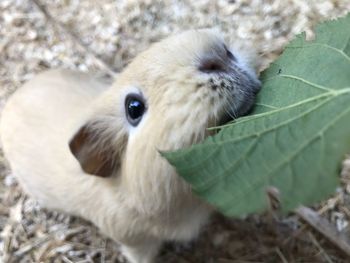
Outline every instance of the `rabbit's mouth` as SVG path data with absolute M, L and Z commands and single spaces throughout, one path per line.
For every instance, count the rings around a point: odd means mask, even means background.
M 205 74 L 207 86 L 215 95 L 214 96 L 218 95 L 218 101 L 220 108 L 217 121 L 221 124 L 249 113 L 255 101 L 256 96 L 262 85 L 255 75 L 252 70 L 239 59 L 224 45 L 215 45 L 205 55 L 204 53 L 199 62 L 198 68 L 200 72 Z
M 208 82 L 209 88 L 213 90 L 213 92 L 217 93 L 219 97 L 219 102 L 220 106 L 218 122 L 221 125 L 233 120 L 241 116 L 249 114 L 254 106 L 256 95 L 260 91 L 261 85 L 260 81 L 255 77 L 242 70 L 235 68 L 230 72 L 222 74 L 219 74 L 210 78 Z

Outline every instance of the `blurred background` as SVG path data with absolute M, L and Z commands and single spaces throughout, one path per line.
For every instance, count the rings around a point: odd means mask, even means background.
M 160 1 L 138 0 L 0 0 L 0 111 L 10 93 L 38 73 L 46 69 L 59 67 L 88 71 L 96 71 L 113 76 L 119 71 L 138 53 L 165 36 L 191 28 L 217 27 L 230 42 L 238 41 L 250 45 L 259 56 L 262 70 L 280 54 L 284 46 L 297 34 L 304 31 L 310 39 L 313 35 L 313 28 L 318 22 L 345 15 L 350 9 L 350 0 L 265 0 L 208 0 L 184 1 L 172 0 Z M 185 245 L 167 244 L 161 252 L 158 262 L 211 262 L 215 263 L 248 262 L 349 262 L 344 252 L 318 232 L 313 230 L 295 215 L 283 217 L 268 214 L 239 220 L 226 219 L 218 214 L 197 241 Z M 24 195 L 7 167 L 4 158 L 0 154 L 0 262 L 124 262 L 118 250 L 118 245 L 98 233 L 97 229 L 83 220 L 40 208 L 33 200 Z M 342 186 L 332 198 L 313 208 L 337 230 L 346 234 L 350 234 L 350 161 L 345 161 L 342 173 Z

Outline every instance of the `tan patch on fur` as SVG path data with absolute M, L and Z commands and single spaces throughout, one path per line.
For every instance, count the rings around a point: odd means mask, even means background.
M 71 151 L 76 158 L 79 162 L 83 170 L 88 174 L 94 175 L 102 177 L 110 177 L 117 167 L 113 160 L 115 157 L 111 149 L 101 149 L 91 140 L 96 139 L 96 134 L 90 134 L 94 132 L 87 126 L 83 126 L 85 127 L 80 128 L 76 135 L 74 136 L 69 145 Z

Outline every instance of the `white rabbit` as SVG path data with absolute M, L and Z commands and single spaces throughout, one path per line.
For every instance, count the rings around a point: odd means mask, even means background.
M 16 177 L 25 190 L 45 207 L 80 216 L 93 222 L 107 235 L 120 243 L 124 254 L 131 263 L 153 262 L 163 240 L 187 241 L 195 237 L 207 219 L 212 209 L 192 195 L 190 187 L 177 175 L 175 170 L 158 152 L 179 149 L 201 141 L 209 134 L 207 128 L 219 124 L 230 116 L 238 116 L 247 112 L 252 105 L 260 85 L 252 66 L 242 50 L 229 50 L 216 30 L 203 29 L 184 32 L 155 44 L 135 58 L 116 79 L 112 85 L 87 74 L 61 70 L 53 70 L 39 75 L 19 89 L 8 101 L 2 116 L 1 133 L 4 152 Z

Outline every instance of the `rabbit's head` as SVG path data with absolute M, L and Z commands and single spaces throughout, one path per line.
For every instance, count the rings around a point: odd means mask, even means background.
M 261 87 L 254 71 L 247 61 L 243 51 L 230 49 L 216 31 L 205 29 L 188 31 L 168 38 L 155 44 L 135 58 L 118 77 L 112 87 L 99 98 L 92 115 L 73 138 L 70 144 L 73 153 L 87 173 L 102 176 L 108 176 L 119 173 L 130 188 L 140 196 L 146 192 L 174 192 L 182 182 L 178 180 L 174 170 L 160 155 L 158 151 L 176 150 L 201 141 L 209 134 L 207 128 L 221 124 L 230 117 L 235 118 L 245 113 L 251 108 L 256 94 Z

